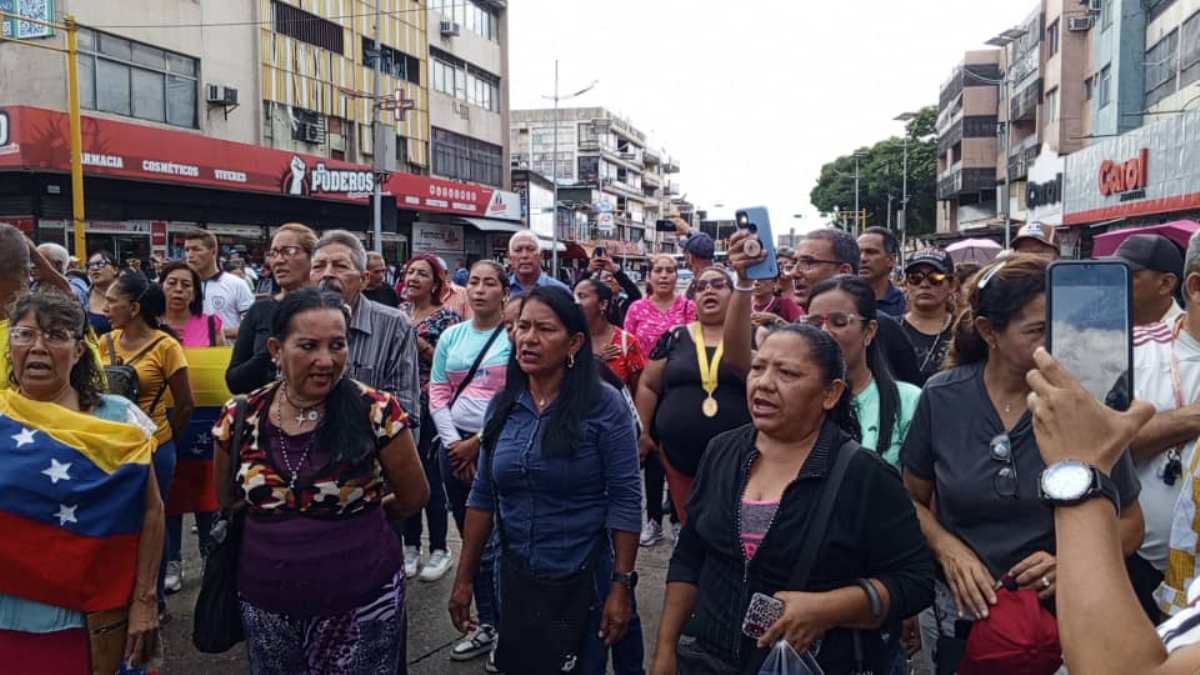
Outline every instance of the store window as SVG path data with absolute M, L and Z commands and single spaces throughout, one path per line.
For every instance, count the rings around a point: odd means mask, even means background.
M 503 154 L 503 147 L 434 127 L 432 131 L 433 173 L 444 177 L 494 186 L 502 186 Z
M 78 35 L 79 54 L 78 58 L 80 101 L 84 108 L 190 128 L 198 127 L 197 109 L 199 60 L 191 57 L 98 31 L 80 29 Z

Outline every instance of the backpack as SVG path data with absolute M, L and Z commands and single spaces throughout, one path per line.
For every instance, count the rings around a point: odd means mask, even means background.
M 132 364 L 152 349 L 164 338 L 160 336 L 136 354 L 127 362 L 123 361 L 117 354 L 112 334 L 108 333 L 105 337 L 112 363 L 104 368 L 108 384 L 109 393 L 123 397 L 136 404 L 140 391 L 138 376 L 136 371 Z

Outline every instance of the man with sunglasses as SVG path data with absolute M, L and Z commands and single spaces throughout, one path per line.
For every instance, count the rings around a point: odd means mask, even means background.
M 946 354 L 953 339 L 953 319 L 949 299 L 954 286 L 954 264 L 952 258 L 944 250 L 933 248 L 919 251 L 910 258 L 905 266 L 906 282 L 909 297 L 908 312 L 903 315 L 902 328 L 914 348 L 921 375 L 926 379 L 940 371 Z

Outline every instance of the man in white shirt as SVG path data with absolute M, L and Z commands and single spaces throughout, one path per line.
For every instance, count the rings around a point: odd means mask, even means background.
M 1176 291 L 1181 282 L 1184 259 L 1176 244 L 1163 235 L 1149 233 L 1132 235 L 1123 241 L 1111 258 L 1126 263 L 1133 272 L 1133 320 L 1138 333 L 1150 331 L 1160 332 L 1171 327 L 1176 319 L 1183 311 L 1175 301 Z
M 1171 242 L 1148 239 L 1159 235 L 1136 235 L 1127 240 L 1140 239 L 1129 246 L 1123 244 L 1115 256 L 1133 267 L 1135 274 L 1162 269 L 1157 273 L 1171 277 L 1163 287 L 1165 301 L 1153 308 L 1152 330 L 1135 331 L 1134 365 L 1135 397 L 1155 405 L 1156 415 L 1135 437 L 1131 449 L 1142 487 L 1139 499 L 1145 517 L 1145 536 L 1139 552 L 1129 560 L 1130 575 L 1139 597 L 1153 620 L 1155 607 L 1151 595 L 1166 571 L 1173 516 L 1181 489 L 1188 483 L 1195 441 L 1200 435 L 1200 273 L 1200 239 L 1192 238 L 1185 264 L 1172 260 L 1171 252 L 1178 260 L 1178 250 Z M 1173 305 L 1172 292 L 1178 272 L 1168 272 L 1172 269 L 1182 269 L 1188 308 L 1180 322 L 1164 325 L 1158 322 L 1167 304 Z M 1135 322 L 1139 302 L 1135 299 Z M 1135 277 L 1135 298 L 1138 284 Z
M 205 230 L 195 229 L 184 234 L 186 263 L 201 277 L 204 300 L 204 313 L 220 316 L 226 337 L 231 340 L 236 338 L 242 317 L 256 299 L 245 279 L 221 271 L 217 263 L 218 243 L 215 235 Z

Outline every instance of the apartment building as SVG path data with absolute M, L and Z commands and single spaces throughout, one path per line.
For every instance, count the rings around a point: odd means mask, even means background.
M 1092 45 L 1090 69 L 1086 85 L 1088 96 L 1087 116 L 1089 141 L 1112 137 L 1141 126 L 1144 120 L 1146 67 L 1145 63 L 1146 16 L 1143 0 L 1097 0 L 1100 8 L 1093 7 L 1093 23 L 1090 34 Z
M 938 210 L 937 214 L 938 232 L 949 232 L 994 218 L 996 213 L 997 157 L 997 111 L 1003 51 L 997 49 L 968 51 L 940 89 L 936 129 L 938 138 L 937 181 Z
M 336 0 L 61 0 L 41 6 L 52 20 L 73 14 L 79 25 L 79 63 L 88 246 L 112 249 L 119 256 L 178 255 L 182 231 L 199 226 L 215 231 L 223 244 L 260 259 L 274 225 L 294 219 L 322 228 L 370 229 L 376 145 L 386 174 L 383 250 L 395 259 L 415 248 L 414 224 L 433 215 L 519 221 L 515 197 L 492 186 L 430 177 L 429 7 L 412 0 Z M 67 91 L 63 56 L 12 42 L 0 44 L 0 122 L 8 131 L 0 144 L 0 218 L 15 223 L 40 240 L 69 241 L 70 191 L 66 127 Z M 404 114 L 383 111 L 378 139 L 374 132 L 376 76 L 381 94 Z M 425 239 L 425 244 L 456 241 L 449 255 L 466 253 L 464 236 Z M 62 46 L 65 37 L 57 31 L 28 38 Z
M 511 111 L 510 138 L 513 165 L 530 169 L 546 177 L 557 178 L 560 188 L 560 200 L 589 204 L 592 212 L 586 228 L 579 228 L 573 239 L 592 242 L 603 241 L 608 248 L 627 252 L 628 257 L 638 257 L 670 243 L 654 234 L 654 221 L 670 212 L 669 200 L 680 193 L 673 175 L 679 171 L 679 164 L 666 153 L 648 146 L 646 134 L 624 119 L 603 108 L 561 108 L 556 112 L 552 109 Z M 577 222 L 560 223 L 567 228 L 577 227 Z M 558 131 L 556 156 L 554 130 L 557 125 Z

